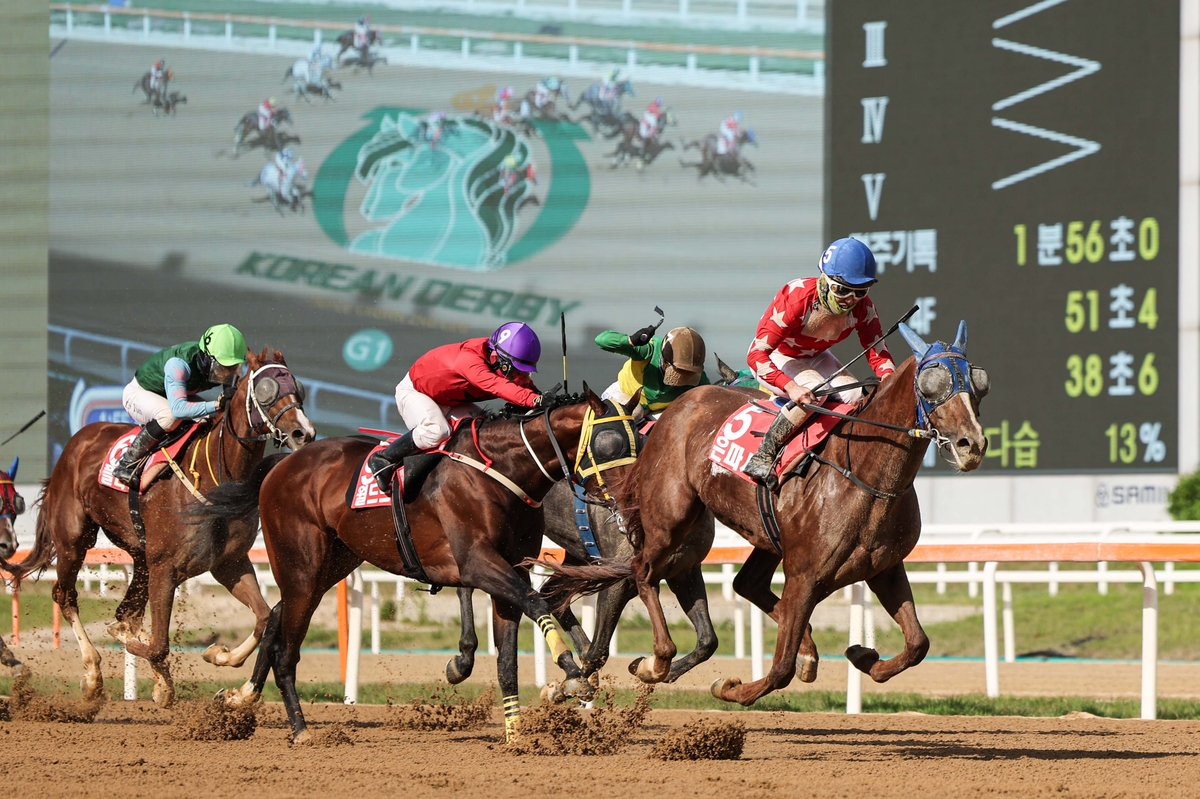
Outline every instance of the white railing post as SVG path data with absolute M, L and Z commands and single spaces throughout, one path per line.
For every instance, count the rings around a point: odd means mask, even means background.
M 974 598 L 978 597 L 978 582 L 975 578 L 978 571 L 978 562 L 968 562 L 967 569 L 970 579 L 968 583 L 968 594 L 969 598 Z
M 360 569 L 355 569 L 348 578 L 348 614 L 346 680 L 344 696 L 344 704 L 357 704 L 359 693 L 359 681 L 362 637 L 363 585 L 363 576 Z
M 802 25 L 806 23 L 808 14 L 808 4 L 807 0 L 797 0 L 797 22 Z M 834 0 L 826 0 L 826 2 L 830 2 Z
M 593 595 L 583 599 L 581 605 L 581 611 L 579 620 L 585 634 L 590 640 L 594 637 L 596 626 L 597 597 Z
M 124 700 L 130 701 L 134 701 L 138 699 L 137 688 L 137 658 L 126 650 L 124 654 L 124 673 L 123 696 Z
M 618 638 L 619 624 L 614 625 L 612 635 L 609 644 L 609 652 L 611 658 L 619 655 L 618 646 Z
M 1048 595 L 1052 597 L 1057 596 L 1059 588 L 1059 583 L 1055 580 L 1048 581 Z M 1059 572 L 1059 564 L 1056 562 L 1050 562 L 1048 566 L 1048 571 L 1053 574 Z
M 686 20 L 689 13 L 689 0 L 679 0 L 678 12 L 681 20 Z
M 259 585 L 259 591 L 265 603 L 270 607 L 269 596 L 269 581 L 272 577 L 272 573 L 270 572 L 269 568 L 261 570 L 255 569 L 255 573 L 256 581 Z
M 632 72 L 636 66 L 636 51 L 631 48 L 627 50 L 626 59 L 626 69 Z
M 947 583 L 943 580 L 941 580 L 936 583 L 936 593 L 939 595 L 946 595 Z M 936 563 L 936 570 L 939 575 L 944 575 L 947 571 L 947 567 L 946 563 Z
M 1142 562 L 1138 564 L 1143 576 L 1142 645 L 1142 674 L 1141 719 L 1156 719 L 1158 633 L 1158 596 L 1156 579 L 1152 563 Z
M 226 43 L 228 44 L 232 43 L 233 33 L 233 24 L 231 19 L 231 15 L 227 14 L 225 22 L 225 35 Z
M 104 27 L 105 35 L 107 36 L 111 35 L 112 28 L 111 23 L 111 14 L 107 6 L 105 6 L 104 17 Z
M 876 648 L 875 637 L 876 632 L 874 618 L 873 595 L 868 586 L 865 585 L 863 599 L 863 644 L 867 649 L 872 649 Z
M 686 57 L 686 68 L 688 72 L 694 73 L 697 68 L 697 57 L 695 53 L 688 53 Z
M 577 11 L 577 0 L 568 0 L 568 11 L 572 16 L 576 15 Z
M 271 49 L 276 49 L 277 29 L 277 25 L 272 23 L 268 29 L 268 44 Z
M 523 53 L 523 47 L 521 42 L 514 42 L 513 47 L 513 56 L 514 60 L 521 60 Z
M 494 656 L 498 654 L 495 633 L 495 625 L 493 608 L 491 598 L 487 598 L 487 650 L 488 654 Z
M 1163 567 L 1164 575 L 1163 593 L 1171 596 L 1174 592 L 1175 583 L 1172 579 L 1175 569 L 1175 564 L 1172 562 L 1166 562 Z
M 379 585 L 378 580 L 373 580 L 371 592 L 371 652 L 376 655 L 380 654 L 381 648 L 381 606 L 379 594 Z
M 735 659 L 745 659 L 745 632 L 744 609 L 746 602 L 740 598 L 736 598 L 734 612 Z
M 751 56 L 749 59 L 749 74 L 751 82 L 757 82 L 759 78 L 759 71 L 760 61 L 758 56 Z
M 190 38 L 191 34 L 191 23 L 190 12 L 184 10 L 183 14 L 184 24 L 184 36 L 185 40 Z
M 1011 582 L 1005 581 L 1002 585 L 1002 597 L 1003 607 L 1002 611 L 1004 646 L 1004 659 L 1006 663 L 1015 663 L 1015 638 L 1013 604 L 1012 587 Z
M 851 587 L 850 614 L 848 646 L 861 645 L 863 641 L 864 615 L 863 609 L 864 599 L 864 583 L 856 582 Z M 846 710 L 847 714 L 857 714 L 862 712 L 862 674 L 852 663 L 848 663 L 847 687 Z
M 461 42 L 461 55 L 463 59 L 467 59 L 470 55 L 470 38 L 463 38 Z
M 984 642 L 986 696 L 990 698 L 999 698 L 998 654 L 996 614 L 996 580 L 997 562 L 987 562 L 984 567 L 983 590 Z
M 67 2 L 65 10 L 65 19 L 66 29 L 69 34 L 73 31 L 73 12 L 70 4 Z
M 732 563 L 726 563 L 721 566 L 722 581 L 721 585 L 722 597 L 724 601 L 729 602 L 734 600 L 733 582 L 735 575 Z
M 322 30 L 318 27 L 314 29 L 314 35 L 313 39 L 314 47 L 319 47 L 322 43 Z
M 150 33 L 151 24 L 149 15 L 145 14 L 142 19 L 143 23 L 142 30 L 143 38 L 148 38 Z
M 411 53 L 415 55 L 419 52 L 419 36 L 413 33 L 410 37 L 410 49 Z
M 1097 564 L 1097 572 L 1101 573 L 1101 579 L 1097 582 L 1098 593 L 1101 595 L 1108 595 L 1108 582 L 1104 579 L 1103 575 L 1107 573 L 1108 569 L 1108 562 L 1102 561 Z
M 569 65 L 573 66 L 577 65 L 579 50 L 577 45 L 571 44 L 568 48 L 568 61 Z
M 626 16 L 626 17 L 630 16 L 632 9 L 632 0 L 622 0 L 622 15 Z
M 547 684 L 547 649 L 544 635 L 538 624 L 533 623 L 533 632 L 534 662 L 535 685 L 540 688 Z M 544 567 L 534 566 L 532 572 L 532 586 L 535 590 L 539 590 L 546 579 Z
M 756 606 L 751 603 L 750 612 L 751 666 L 751 676 L 753 680 L 762 679 L 764 672 L 764 651 L 763 618 L 765 614 Z
M 745 24 L 747 17 L 747 0 L 737 0 L 737 19 L 740 24 Z
M 99 589 L 99 597 L 104 598 L 108 596 L 108 582 L 107 578 L 108 574 L 108 564 L 102 563 L 99 567 L 99 577 L 98 575 Z

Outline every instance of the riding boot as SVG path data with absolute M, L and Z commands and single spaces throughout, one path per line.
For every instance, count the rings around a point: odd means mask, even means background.
M 405 458 L 420 452 L 420 448 L 415 445 L 411 430 L 390 443 L 386 448 L 371 455 L 368 461 L 368 467 L 374 475 L 380 490 L 390 495 L 392 470 L 401 464 Z
M 113 477 L 132 489 L 135 467 L 139 462 L 156 449 L 166 433 L 156 420 L 152 419 L 140 430 L 136 437 L 122 455 L 113 472 Z
M 782 447 L 794 434 L 803 418 L 803 412 L 790 414 L 796 419 L 791 418 L 786 411 L 781 411 L 764 435 L 760 447 L 743 468 L 743 472 L 774 491 L 777 486 L 777 480 L 774 473 L 774 464 Z

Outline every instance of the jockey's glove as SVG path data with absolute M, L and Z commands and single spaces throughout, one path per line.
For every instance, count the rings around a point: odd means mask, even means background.
M 224 385 L 216 401 L 216 410 L 219 411 L 228 406 L 233 397 L 237 387 L 230 385 Z
M 629 338 L 631 345 L 638 347 L 647 345 L 652 338 L 656 330 L 656 326 L 647 326 L 630 335 Z

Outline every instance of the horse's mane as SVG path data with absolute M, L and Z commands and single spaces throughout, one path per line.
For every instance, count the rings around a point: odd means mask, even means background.
M 547 409 L 553 410 L 562 407 L 579 404 L 588 401 L 587 394 L 577 393 L 578 394 L 555 395 L 550 403 L 532 409 L 507 403 L 498 410 L 488 411 L 480 417 L 483 422 L 517 419 L 527 419 L 539 416 Z

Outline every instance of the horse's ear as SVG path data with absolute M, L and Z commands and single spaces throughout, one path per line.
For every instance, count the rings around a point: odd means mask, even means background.
M 904 323 L 899 323 L 899 331 L 912 350 L 918 360 L 924 357 L 930 347 L 917 333 Z
M 718 371 L 724 384 L 731 385 L 738 379 L 738 373 L 734 370 L 714 353 L 716 359 Z
M 952 347 L 965 356 L 967 354 L 968 336 L 967 325 L 965 320 L 960 320 L 955 340 Z
M 593 412 L 597 415 L 603 415 L 605 410 L 603 401 L 592 391 L 584 380 L 583 385 L 584 394 L 589 405 Z
M 643 390 L 640 386 L 627 403 L 621 405 L 624 415 L 631 415 L 640 403 L 643 394 Z
M 9 470 L 8 471 L 8 475 L 11 480 L 15 481 L 19 465 L 19 457 L 14 457 L 14 460 Z
M 277 364 L 286 366 L 286 362 L 282 353 L 277 348 L 273 353 L 274 358 L 273 362 Z

